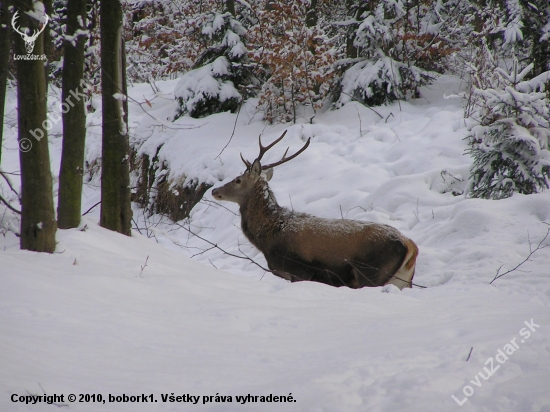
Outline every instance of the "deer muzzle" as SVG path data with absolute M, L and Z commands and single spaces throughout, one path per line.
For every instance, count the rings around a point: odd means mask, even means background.
M 217 200 L 223 200 L 223 196 L 220 193 L 218 188 L 212 190 L 212 196 Z

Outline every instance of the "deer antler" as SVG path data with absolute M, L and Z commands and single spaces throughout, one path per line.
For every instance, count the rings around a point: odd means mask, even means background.
M 287 148 L 282 158 L 277 162 L 263 166 L 262 165 L 262 170 L 266 170 L 284 163 L 296 157 L 301 153 L 309 146 L 311 138 L 308 138 L 306 144 L 298 151 L 294 154 L 287 158 L 286 156 L 288 152 L 289 148 Z M 275 145 L 283 139 L 287 132 L 286 130 L 282 135 L 273 142 L 267 146 L 263 146 L 261 140 L 261 135 L 259 136 L 259 140 L 260 152 L 256 160 L 260 161 L 265 153 Z M 247 167 L 249 170 L 252 164 L 243 157 L 241 152 L 241 158 Z
M 305 150 L 306 150 L 310 143 L 311 139 L 311 137 L 309 137 L 307 141 L 303 147 L 295 153 L 289 157 L 287 159 L 286 155 L 289 149 L 290 148 L 287 148 L 282 158 L 277 162 L 271 164 L 265 165 L 262 166 L 262 170 L 270 169 L 271 168 L 280 165 L 289 161 L 296 157 L 300 154 Z

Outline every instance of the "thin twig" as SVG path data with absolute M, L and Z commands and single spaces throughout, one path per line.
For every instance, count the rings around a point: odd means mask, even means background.
M 358 109 L 357 106 L 354 106 L 357 112 L 359 120 L 360 130 L 360 137 L 362 137 L 362 123 L 360 114 Z
M 247 256 L 242 256 L 234 254 L 235 253 L 228 252 L 215 243 L 212 242 L 200 236 L 192 231 L 191 229 L 184 226 L 177 222 L 175 224 L 180 227 L 187 231 L 198 238 L 211 245 L 215 248 L 226 254 L 230 256 L 249 261 L 265 271 L 273 273 L 275 272 L 264 267 L 249 257 Z
M 502 266 L 498 269 L 496 274 L 493 279 L 489 284 L 492 284 L 496 280 L 506 275 L 507 274 L 516 270 L 530 259 L 533 254 L 540 250 L 550 246 L 549 244 L 542 246 L 542 244 L 548 237 L 550 233 L 550 229 L 548 229 L 545 235 L 534 250 L 531 242 L 529 238 L 529 241 L 529 248 L 530 252 L 527 257 L 513 268 L 499 275 L 500 270 Z M 528 233 L 528 239 L 529 235 Z
M 237 123 L 239 116 L 240 111 L 243 104 L 243 99 L 240 104 L 238 109 L 232 133 L 228 141 L 225 146 L 224 146 L 220 152 L 214 159 L 215 160 L 219 157 L 220 157 L 223 152 L 228 146 L 232 140 L 233 137 L 235 132 Z
M 149 257 L 149 255 L 147 255 L 145 262 L 143 266 L 141 266 L 140 276 L 141 278 L 141 273 L 142 275 L 144 269 L 148 266 L 147 264 Z
M 11 181 L 7 175 L 7 174 L 11 174 L 0 170 L 0 175 L 4 178 L 12 192 L 20 199 L 20 195 L 19 194 L 14 188 Z
M 4 203 L 7 207 L 7 208 L 16 213 L 20 215 L 21 215 L 21 211 L 19 211 L 10 205 L 11 204 L 7 201 L 1 196 L 0 197 L 0 202 Z
M 469 361 L 470 358 L 473 350 L 473 347 L 471 347 L 470 351 L 467 357 L 466 361 Z
M 367 103 L 362 102 L 354 97 L 344 92 L 341 93 L 344 94 L 351 98 L 353 100 L 359 103 L 370 110 L 377 114 L 379 117 L 383 119 L 383 116 L 375 110 L 366 104 Z
M 133 221 L 135 225 L 135 229 L 142 235 L 143 235 L 135 219 L 132 216 L 132 221 Z
M 90 211 L 101 203 L 101 201 L 98 202 L 91 207 L 85 212 L 81 215 L 83 216 L 89 213 Z

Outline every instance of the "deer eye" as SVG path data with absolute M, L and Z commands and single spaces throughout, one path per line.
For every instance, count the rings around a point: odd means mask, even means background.
M 241 183 L 241 179 L 239 178 L 238 177 L 235 181 L 235 183 L 240 184 Z

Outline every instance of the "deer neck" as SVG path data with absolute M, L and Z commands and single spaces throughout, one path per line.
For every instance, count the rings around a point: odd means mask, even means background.
M 265 243 L 280 231 L 284 216 L 285 209 L 278 204 L 273 193 L 266 182 L 260 179 L 254 188 L 250 196 L 240 205 L 241 225 L 243 232 L 246 236 L 257 248 L 261 250 L 265 247 Z

